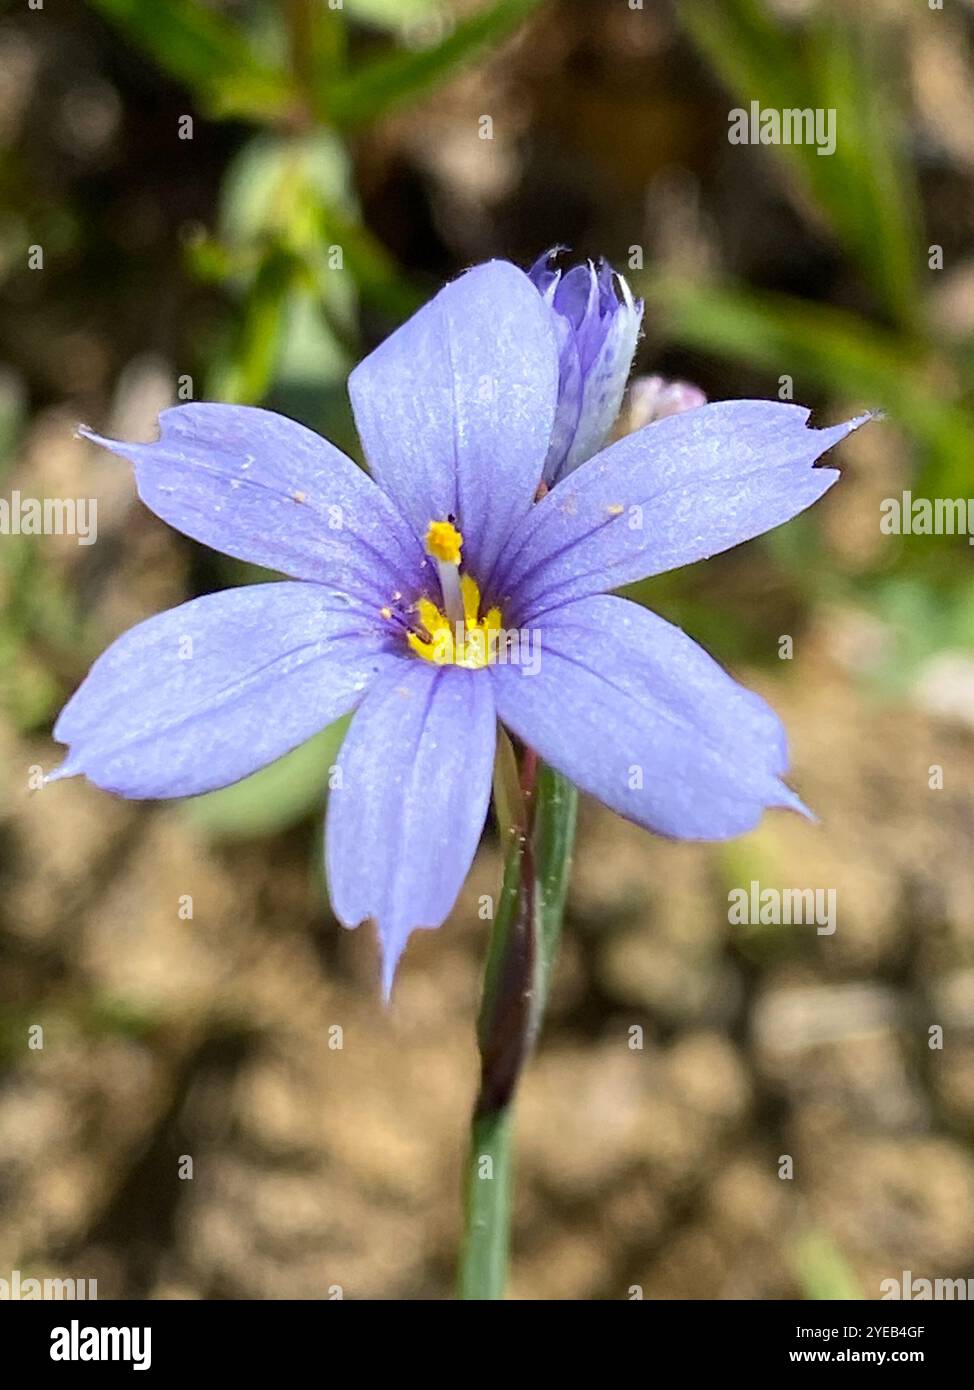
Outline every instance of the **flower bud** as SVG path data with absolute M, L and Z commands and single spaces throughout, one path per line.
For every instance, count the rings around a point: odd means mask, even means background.
M 619 412 L 638 337 L 643 311 L 643 302 L 634 300 L 627 284 L 605 261 L 576 266 L 565 274 L 549 265 L 560 248 L 554 248 L 537 261 L 528 274 L 551 309 L 559 352 L 559 391 L 555 422 L 542 477 L 549 488 L 598 451 L 605 442 Z
M 676 414 L 707 404 L 707 397 L 699 387 L 683 381 L 667 379 L 657 375 L 636 376 L 630 385 L 616 431 L 620 436 L 634 432 L 650 424 Z

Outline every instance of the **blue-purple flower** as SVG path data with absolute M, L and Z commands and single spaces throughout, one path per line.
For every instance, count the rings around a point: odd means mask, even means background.
M 164 411 L 155 444 L 96 441 L 133 462 L 139 496 L 158 516 L 201 543 L 291 577 L 201 597 L 139 624 L 106 650 L 60 716 L 54 735 L 70 749 L 54 778 L 82 774 L 109 792 L 136 798 L 186 797 L 234 782 L 287 752 L 352 709 L 327 814 L 327 869 L 333 910 L 348 927 L 374 917 L 382 942 L 386 991 L 411 930 L 440 925 L 452 907 L 476 851 L 488 808 L 497 721 L 582 788 L 628 818 L 668 836 L 719 840 L 753 828 L 766 806 L 803 807 L 782 779 L 788 760 L 783 728 L 767 704 L 737 684 L 681 630 L 607 590 L 707 557 L 779 525 L 818 499 L 839 476 L 814 461 L 862 421 L 811 430 L 806 409 L 778 402 L 726 401 L 672 416 L 624 438 L 569 473 L 536 502 L 558 417 L 562 311 L 512 264 L 491 261 L 450 284 L 355 369 L 348 386 L 371 477 L 325 440 L 283 416 L 252 408 L 196 403 Z M 518 664 L 498 638 L 513 633 L 540 639 L 540 665 Z

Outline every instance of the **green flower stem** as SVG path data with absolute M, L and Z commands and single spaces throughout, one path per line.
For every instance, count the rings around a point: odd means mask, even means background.
M 509 1104 L 498 1111 L 482 1116 L 474 1115 L 471 1126 L 471 1144 L 466 1177 L 464 1241 L 461 1254 L 458 1293 L 461 1300 L 498 1300 L 503 1298 L 507 1276 L 512 1186 L 512 1108 Z
M 536 892 L 535 913 L 538 925 L 539 944 L 538 993 L 536 1007 L 539 1024 L 546 1006 L 547 990 L 556 961 L 560 942 L 565 900 L 568 890 L 577 816 L 577 790 L 568 780 L 543 763 L 538 769 L 534 828 Z
M 514 1098 L 518 1081 L 538 1034 L 558 949 L 574 834 L 577 794 L 571 784 L 527 751 L 522 763 L 520 787 L 512 776 L 513 752 L 504 743 L 499 747 L 496 803 L 502 823 L 510 826 L 501 897 L 491 932 L 477 1032 L 481 1058 L 481 1085 L 471 1124 L 471 1139 L 464 1179 L 464 1226 L 457 1291 L 463 1300 L 496 1300 L 504 1297 L 507 1273 L 513 1178 L 512 1135 Z

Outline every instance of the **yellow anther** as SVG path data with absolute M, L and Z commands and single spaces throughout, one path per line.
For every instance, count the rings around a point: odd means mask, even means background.
M 463 540 L 462 535 L 450 521 L 433 521 L 429 523 L 425 539 L 426 553 L 436 560 L 446 564 L 459 565 Z
M 471 576 L 463 576 L 461 582 L 464 621 L 454 622 L 431 600 L 424 597 L 417 602 L 415 613 L 427 637 L 410 631 L 407 639 L 410 647 L 418 656 L 437 665 L 454 664 L 469 669 L 482 669 L 496 660 L 498 639 L 501 626 L 501 614 L 498 608 L 491 608 L 483 617 L 479 616 L 480 592 Z

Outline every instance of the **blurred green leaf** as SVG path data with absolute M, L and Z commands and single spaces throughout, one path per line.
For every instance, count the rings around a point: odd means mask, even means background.
M 267 256 L 257 274 L 241 311 L 232 346 L 223 359 L 218 359 L 212 367 L 208 393 L 221 400 L 244 404 L 260 402 L 266 394 L 274 377 L 284 335 L 289 296 L 301 272 L 301 266 L 284 251 L 275 251 Z
M 399 32 L 406 32 L 418 26 L 439 21 L 446 23 L 452 18 L 441 0 L 344 0 L 345 9 L 350 17 L 356 21 Z
M 279 117 L 298 103 L 290 74 L 263 63 L 243 31 L 222 16 L 192 0 L 98 0 L 88 0 L 92 7 L 120 28 L 162 68 L 187 86 L 205 109 L 215 116 L 235 116 L 258 120 Z
M 81 993 L 69 987 L 65 989 L 51 989 L 41 998 L 14 1003 L 0 1002 L 0 1058 L 11 1062 L 24 1053 L 30 1027 L 43 1019 L 46 1045 L 63 1045 L 76 1039 L 79 1034 L 92 1038 L 117 1037 L 138 1041 L 151 1037 L 162 1025 L 162 1019 L 150 1008 L 101 991 Z
M 0 479 L 5 477 L 25 424 L 27 415 L 27 399 L 25 385 L 21 378 L 10 369 L 0 366 Z
M 272 764 L 234 785 L 181 803 L 184 814 L 193 826 L 212 839 L 244 838 L 275 833 L 302 819 L 324 803 L 328 782 L 329 769 L 334 763 L 349 721 L 343 718 Z
M 331 131 L 296 134 L 262 133 L 249 140 L 232 162 L 224 186 L 219 215 L 220 241 L 198 244 L 187 252 L 205 274 L 224 280 L 239 292 L 241 328 L 213 379 L 219 395 L 240 400 L 261 400 L 273 383 L 294 395 L 316 385 L 322 392 L 346 376 L 358 351 L 358 295 L 398 322 L 418 306 L 421 298 L 400 274 L 392 258 L 360 222 L 345 148 Z
M 966 574 L 951 592 L 931 585 L 920 576 L 905 574 L 885 577 L 876 583 L 865 596 L 865 606 L 884 626 L 889 638 L 883 657 L 869 673 L 871 684 L 885 698 L 900 699 L 910 691 L 927 662 L 941 653 L 952 651 L 969 653 L 974 651 L 974 579 Z
M 863 1294 L 857 1278 L 832 1237 L 821 1228 L 813 1228 L 803 1234 L 794 1245 L 793 1262 L 796 1277 L 806 1299 L 821 1301 L 861 1300 Z
M 763 108 L 836 110 L 836 149 L 824 157 L 812 143 L 768 147 L 797 180 L 798 186 L 821 212 L 854 257 L 885 308 L 900 324 L 915 326 L 918 316 L 918 274 L 920 267 L 917 190 L 912 168 L 906 157 L 889 85 L 903 41 L 890 24 L 850 13 L 843 5 L 825 4 L 805 27 L 785 28 L 763 0 L 702 0 L 678 8 L 683 24 L 737 99 L 746 105 L 755 99 Z
M 772 825 L 766 823 L 756 831 L 733 840 L 717 843 L 713 848 L 713 861 L 722 900 L 726 905 L 730 891 L 755 882 L 767 884 L 779 881 L 782 873 L 782 848 Z M 729 939 L 732 949 L 753 967 L 766 970 L 776 961 L 808 959 L 815 950 L 816 936 L 807 932 L 784 930 L 779 926 L 758 921 L 735 925 L 730 928 Z
M 245 279 L 255 274 L 262 258 L 261 249 L 255 246 L 240 248 L 228 246 L 214 238 L 204 234 L 196 237 L 185 245 L 186 262 L 192 274 L 202 281 L 219 284 L 234 278 Z
M 151 1037 L 162 1025 L 161 1016 L 153 1009 L 120 996 L 99 991 L 91 994 L 77 1004 L 80 1025 L 90 1037 L 119 1037 L 135 1040 L 141 1040 Z
M 419 308 L 427 296 L 400 272 L 394 260 L 381 243 L 360 223 L 344 215 L 334 207 L 322 205 L 318 211 L 321 244 L 336 245 L 342 249 L 346 269 L 351 276 L 362 299 L 397 321 L 404 320 Z
M 50 561 L 47 551 L 39 551 L 34 536 L 10 535 L 0 547 L 0 701 L 19 729 L 26 732 L 43 724 L 56 708 L 62 691 L 55 671 L 62 666 L 61 656 L 77 649 L 84 627 L 84 614 L 62 570 Z
M 815 194 L 889 312 L 907 330 L 918 327 L 919 270 L 927 264 L 920 252 L 919 201 L 913 166 L 907 155 L 907 135 L 899 113 L 903 104 L 894 98 L 890 87 L 897 74 L 902 82 L 908 80 L 902 70 L 903 36 L 871 15 L 866 23 L 848 12 L 825 5 L 810 36 L 808 51 L 822 53 L 812 69 L 816 77 L 813 93 L 815 105 L 836 111 L 837 141 L 836 156 L 820 158 L 807 147 L 802 147 Z
M 217 379 L 222 392 L 232 392 L 235 399 L 260 400 L 275 381 L 291 378 L 323 388 L 347 374 L 357 342 L 357 293 L 354 275 L 344 268 L 344 248 L 330 243 L 322 223 L 333 207 L 340 225 L 355 233 L 357 213 L 348 160 L 342 145 L 330 131 L 296 135 L 264 133 L 249 140 L 230 165 L 221 200 L 219 222 L 226 269 L 238 272 L 241 328 Z M 221 269 L 212 251 L 206 261 Z M 259 267 L 255 275 L 248 267 L 251 262 Z
M 326 206 L 349 218 L 356 214 L 349 157 L 341 141 L 331 131 L 319 130 L 295 135 L 264 132 L 248 140 L 228 165 L 221 191 L 219 218 L 219 235 L 235 248 L 270 239 L 299 251 L 318 244 L 313 210 Z
M 424 94 L 474 58 L 482 49 L 498 43 L 527 19 L 537 7 L 541 0 L 495 0 L 486 6 L 458 22 L 439 43 L 418 50 L 396 51 L 374 60 L 321 93 L 321 114 L 338 126 L 353 127 L 372 121 L 392 109 Z
M 740 360 L 793 378 L 798 398 L 810 387 L 821 388 L 866 407 L 886 409 L 928 452 L 927 466 L 914 481 L 918 489 L 935 495 L 966 495 L 974 446 L 974 417 L 952 398 L 959 390 L 949 367 L 920 340 L 910 340 L 872 326 L 850 312 L 785 296 L 673 279 L 660 279 L 646 286 L 646 296 L 666 314 L 666 330 L 675 342 Z
M 0 706 L 19 732 L 29 732 L 43 726 L 56 709 L 61 692 L 59 683 L 50 671 L 32 653 L 27 643 L 22 641 L 4 625 L 0 629 Z
M 302 86 L 310 106 L 314 106 L 314 94 L 320 82 L 329 81 L 343 71 L 347 65 L 348 41 L 345 10 L 350 0 L 345 0 L 340 8 L 334 8 L 325 0 L 289 0 L 292 66 Z

